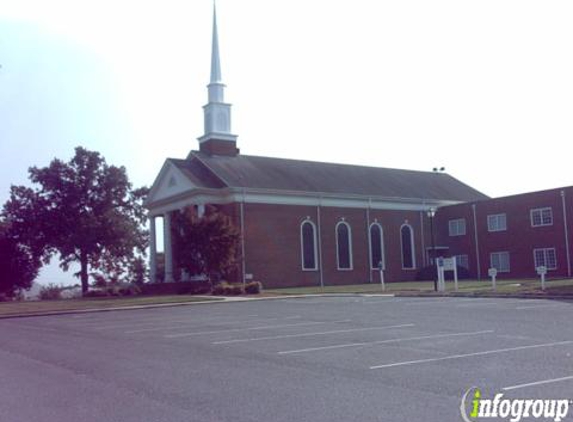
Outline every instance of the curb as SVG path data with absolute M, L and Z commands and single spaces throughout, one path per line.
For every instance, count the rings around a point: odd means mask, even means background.
M 84 314 L 136 310 L 176 307 L 198 305 L 247 302 L 254 301 L 277 300 L 313 297 L 351 297 L 355 296 L 370 297 L 394 297 L 394 294 L 371 294 L 349 293 L 323 293 L 321 294 L 291 295 L 264 297 L 236 297 L 232 296 L 228 297 L 220 296 L 212 300 L 189 302 L 178 302 L 159 304 L 138 305 L 130 306 L 104 308 L 84 309 L 75 309 L 22 314 L 0 315 L 0 320 L 32 317 L 55 316 L 63 315 Z M 213 296 L 204 296 L 211 298 Z
M 84 314 L 108 312 L 148 309 L 161 308 L 176 307 L 190 305 L 201 305 L 219 303 L 228 303 L 223 299 L 221 300 L 195 301 L 196 302 L 179 302 L 159 304 L 138 305 L 130 306 L 105 308 L 61 310 L 23 314 L 0 315 L 0 320 L 7 319 L 33 317 L 52 316 L 76 314 Z
M 490 295 L 478 296 L 474 294 L 454 293 L 449 294 L 391 293 L 320 293 L 316 294 L 290 295 L 266 297 L 216 297 L 220 300 L 214 299 L 204 301 L 167 303 L 104 308 L 84 309 L 54 311 L 25 314 L 0 315 L 0 320 L 21 318 L 51 316 L 78 314 L 84 314 L 108 312 L 138 310 L 175 307 L 198 305 L 233 303 L 272 300 L 294 299 L 320 297 L 388 297 L 413 298 L 462 297 L 466 298 L 481 299 L 495 298 L 502 299 L 535 299 L 558 300 L 568 300 L 573 301 L 573 296 L 563 296 L 555 295 L 551 296 L 543 295 Z

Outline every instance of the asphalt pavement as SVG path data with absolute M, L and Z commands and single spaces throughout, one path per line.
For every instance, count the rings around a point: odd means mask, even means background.
M 479 387 L 484 398 L 503 392 L 505 398 L 573 399 L 573 304 L 561 301 L 506 299 L 428 298 L 401 298 L 370 296 L 317 297 L 85 314 L 0 320 L 0 420 L 11 422 L 98 422 L 105 421 L 138 422 L 282 422 L 461 421 L 461 398 L 471 387 Z M 573 421 L 573 405 L 566 419 Z

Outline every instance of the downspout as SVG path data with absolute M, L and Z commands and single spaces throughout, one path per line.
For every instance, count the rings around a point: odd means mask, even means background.
M 372 250 L 371 252 L 372 242 L 370 236 L 370 216 L 371 198 L 369 198 L 368 201 L 368 205 L 366 209 L 367 234 L 368 246 L 368 258 L 369 266 L 368 270 L 369 276 L 369 283 L 373 283 L 372 272 L 373 265 L 372 260 Z
M 246 282 L 246 267 L 245 248 L 245 244 L 244 213 L 245 193 L 245 189 L 243 188 L 241 201 L 240 206 L 240 214 L 241 236 L 241 253 L 242 279 L 242 283 L 245 284 Z
M 422 258 L 423 266 L 425 267 L 428 265 L 427 260 L 427 252 L 425 244 L 424 225 L 424 212 L 420 210 L 420 219 L 421 233 L 422 253 Z
M 562 190 L 560 193 L 562 201 L 563 212 L 564 224 L 564 231 L 566 251 L 567 261 L 567 274 L 570 279 L 571 276 L 571 265 L 570 248 L 568 234 L 568 224 L 566 206 L 566 196 L 565 191 Z
M 321 288 L 324 288 L 323 269 L 322 245 L 321 226 L 321 199 L 319 196 L 319 202 L 317 206 L 317 215 L 318 237 L 318 241 L 319 263 L 319 272 L 320 284 Z
M 476 204 L 472 204 L 473 219 L 474 225 L 475 246 L 476 254 L 477 272 L 477 276 L 478 280 L 481 280 L 481 265 L 480 260 L 479 245 L 478 234 L 477 223 L 476 208 Z

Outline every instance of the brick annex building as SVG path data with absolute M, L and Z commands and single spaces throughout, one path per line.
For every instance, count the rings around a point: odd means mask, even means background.
M 241 260 L 237 272 L 239 281 L 252 277 L 268 287 L 289 286 L 309 286 L 377 282 L 379 264 L 384 268 L 386 282 L 414 280 L 420 270 L 431 263 L 433 256 L 456 256 L 460 265 L 467 268 L 473 278 L 487 278 L 488 267 L 497 267 L 500 277 L 535 277 L 537 266 L 546 265 L 549 277 L 571 277 L 571 232 L 567 215 L 573 215 L 573 187 L 493 199 L 444 173 L 401 170 L 241 155 L 237 146 L 237 136 L 231 133 L 231 106 L 224 101 L 224 86 L 221 76 L 216 19 L 214 14 L 211 72 L 207 104 L 204 108 L 205 133 L 199 140 L 199 150 L 190 152 L 185 159 L 167 159 L 153 185 L 146 203 L 151 221 L 151 243 L 150 264 L 152 282 L 161 278 L 168 283 L 185 277 L 174 262 L 171 237 L 171 212 L 191 206 L 202 216 L 207 206 L 229 215 L 241 233 Z M 158 216 L 163 218 L 165 275 L 157 278 L 157 257 L 155 220 Z

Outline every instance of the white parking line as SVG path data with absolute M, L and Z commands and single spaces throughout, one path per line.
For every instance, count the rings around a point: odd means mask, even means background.
M 143 325 L 151 325 L 161 323 L 173 323 L 178 322 L 185 323 L 192 322 L 201 324 L 202 323 L 208 324 L 211 321 L 218 321 L 226 318 L 232 320 L 236 316 L 215 316 L 211 318 L 203 319 L 192 319 L 192 317 L 189 319 L 178 318 L 174 319 L 165 319 L 155 318 L 151 320 L 138 320 L 134 319 L 132 323 L 122 323 L 103 325 L 98 325 L 98 322 L 92 322 L 89 326 L 85 326 L 85 328 L 91 328 L 95 330 L 103 330 L 119 328 L 139 327 Z M 259 315 L 245 315 L 244 318 L 252 317 L 256 317 Z M 79 324 L 74 324 L 73 327 L 79 326 Z
M 411 301 L 407 300 L 396 302 L 396 303 L 400 304 L 404 304 L 408 306 L 430 305 L 442 304 L 450 302 L 454 302 L 455 301 L 449 298 L 442 298 L 440 299 L 434 299 L 416 300 Z
M 378 327 L 356 328 L 352 329 L 338 330 L 309 333 L 293 334 L 275 336 L 241 339 L 237 339 L 213 342 L 214 345 L 227 344 L 233 343 L 248 342 L 268 340 L 284 339 L 289 338 L 305 337 L 325 335 L 334 334 L 354 332 L 362 331 L 375 330 L 380 330 L 396 328 L 412 327 L 416 324 L 403 324 L 401 325 L 386 326 Z
M 561 304 L 558 304 L 553 303 L 549 304 L 531 305 L 518 307 L 514 308 L 517 310 L 526 310 L 544 308 L 554 308 L 561 307 Z
M 503 391 L 507 391 L 524 388 L 528 387 L 541 385 L 560 382 L 571 380 L 573 380 L 573 376 L 569 376 L 567 377 L 558 378 L 534 382 L 523 384 L 511 386 L 503 388 L 502 389 Z
M 493 306 L 498 305 L 501 303 L 498 301 L 494 302 L 480 302 L 468 303 L 458 304 L 454 307 L 459 308 L 471 307 L 488 306 Z
M 166 330 L 190 329 L 194 327 L 199 328 L 203 325 L 212 326 L 219 326 L 233 324 L 240 324 L 252 322 L 260 322 L 257 320 L 232 320 L 228 321 L 215 323 L 205 323 L 200 325 L 196 323 L 192 324 L 184 324 L 178 327 L 171 326 L 165 327 L 160 327 L 146 328 L 135 330 L 124 331 L 124 334 L 131 334 L 147 332 Z M 278 320 L 284 320 L 299 319 L 302 317 L 298 315 L 296 316 L 282 317 L 270 318 L 266 318 L 265 321 Z
M 437 358 L 424 359 L 411 361 L 400 362 L 389 364 L 371 366 L 370 369 L 379 369 L 411 365 L 450 360 L 472 357 L 503 353 L 515 351 L 525 350 L 539 348 L 550 347 L 573 344 L 573 340 L 567 341 L 540 344 L 493 350 L 464 354 L 453 355 Z
M 277 353 L 281 355 L 302 353 L 311 352 L 344 348 L 368 346 L 409 341 L 444 338 L 462 336 L 468 336 L 494 333 L 494 330 L 483 330 L 485 331 L 467 332 L 458 333 L 440 334 L 423 336 L 391 339 L 370 342 L 354 343 L 350 343 L 328 346 L 309 348 L 295 350 L 281 351 Z
M 351 322 L 351 320 L 341 320 L 337 321 L 333 321 L 315 322 L 292 324 L 274 325 L 261 326 L 232 329 L 222 330 L 208 331 L 187 333 L 175 334 L 170 334 L 163 336 L 166 338 L 176 338 L 200 335 L 212 334 L 230 332 L 234 332 L 254 330 L 258 330 L 290 327 L 305 326 L 325 324 L 346 323 Z

